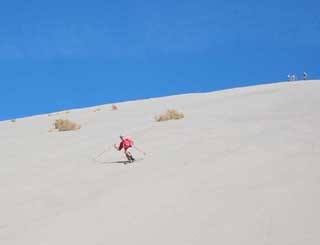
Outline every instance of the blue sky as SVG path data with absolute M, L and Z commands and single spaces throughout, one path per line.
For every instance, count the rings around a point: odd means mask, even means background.
M 227 1 L 202 0 L 186 1 L 119 0 L 115 1 L 97 0 L 84 1 L 78 0 L 51 1 L 39 0 L 20 1 L 12 0 L 0 2 L 0 73 L 1 95 L 0 120 L 107 103 L 183 93 L 200 92 L 286 80 L 288 73 L 296 73 L 300 78 L 303 71 L 307 71 L 310 78 L 320 78 L 320 1 L 312 0 Z

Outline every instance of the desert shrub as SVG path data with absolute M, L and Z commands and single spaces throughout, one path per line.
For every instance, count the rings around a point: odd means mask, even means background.
M 97 108 L 93 111 L 96 112 L 101 111 L 101 108 Z
M 118 110 L 118 107 L 116 105 L 112 105 L 112 110 Z
M 67 131 L 76 130 L 80 129 L 81 126 L 73 122 L 66 119 L 67 120 L 61 119 L 57 119 L 54 125 L 56 130 L 57 129 L 59 131 Z
M 60 113 L 58 112 L 54 113 L 50 113 L 49 112 L 48 117 L 60 115 Z
M 184 118 L 184 114 L 176 111 L 177 110 L 168 110 L 166 113 L 155 117 L 155 120 L 159 122 L 163 121 L 172 120 L 176 120 Z
M 11 122 L 16 122 L 16 119 L 12 119 Z

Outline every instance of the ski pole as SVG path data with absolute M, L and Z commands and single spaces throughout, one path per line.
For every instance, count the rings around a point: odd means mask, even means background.
M 146 152 L 145 152 L 141 150 L 135 146 L 134 147 L 134 148 L 145 155 L 146 155 Z
M 95 159 L 99 157 L 109 150 L 111 147 L 110 145 L 106 150 L 103 151 L 98 155 L 93 158 Z
M 107 150 L 104 150 L 104 151 L 100 153 L 100 154 L 94 157 L 95 158 L 97 158 L 104 154 Z

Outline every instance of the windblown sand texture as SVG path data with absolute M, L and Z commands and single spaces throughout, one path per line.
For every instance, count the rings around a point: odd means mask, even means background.
M 122 103 L 118 104 L 121 110 L 111 111 L 109 105 L 98 106 L 103 109 L 95 114 L 93 108 L 72 110 L 64 117 L 82 126 L 80 130 L 63 132 L 48 132 L 59 115 L 42 115 L 20 119 L 13 123 L 9 121 L 0 122 L 0 245 L 100 245 L 104 244 L 175 245 L 217 244 L 222 245 L 238 244 L 249 245 L 265 244 L 292 245 L 320 245 L 320 81 L 298 81 L 249 87 L 202 94 L 192 94 Z M 132 164 L 122 164 L 125 155 L 112 149 L 113 143 L 119 143 L 119 134 L 133 137 L 138 148 L 148 153 L 144 156 L 135 149 L 131 150 L 136 157 L 145 159 Z M 183 113 L 186 118 L 156 123 L 154 117 L 171 108 Z M 91 158 L 106 150 L 96 161 Z

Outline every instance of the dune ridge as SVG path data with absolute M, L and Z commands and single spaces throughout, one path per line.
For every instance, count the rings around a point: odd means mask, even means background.
M 199 94 L 191 94 L 127 102 L 117 104 L 118 110 L 111 110 L 109 105 L 99 105 L 99 112 L 89 108 L 73 110 L 64 115 L 42 115 L 20 119 L 15 122 L 6 121 L 0 122 L 0 244 L 8 245 L 19 244 L 29 245 L 77 244 L 243 244 L 249 245 L 264 244 L 319 244 L 320 207 L 320 109 L 320 80 L 271 84 Z M 112 149 L 113 143 L 118 143 L 120 133 L 134 138 L 136 146 L 146 152 L 146 156 L 133 148 L 133 155 L 144 160 L 131 164 L 122 164 L 123 154 Z M 55 121 L 63 116 L 81 125 L 79 131 L 49 132 Z M 169 109 L 175 109 L 184 113 L 184 119 L 156 123 L 155 116 Z M 105 150 L 104 154 L 94 161 L 93 157 Z

